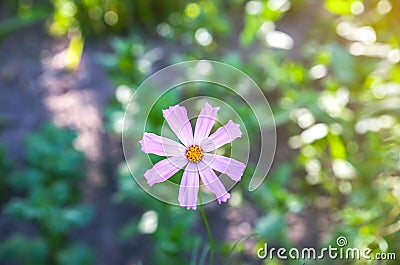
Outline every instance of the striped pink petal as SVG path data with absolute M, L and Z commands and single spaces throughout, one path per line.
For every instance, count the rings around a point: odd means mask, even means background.
M 215 121 L 219 107 L 215 107 L 213 108 L 209 103 L 205 103 L 197 119 L 194 135 L 194 143 L 199 145 L 201 141 L 209 136 Z
M 194 163 L 188 163 L 188 164 L 183 174 L 180 185 L 178 200 L 181 206 L 190 209 L 196 210 L 197 201 L 199 186 L 199 174 L 197 169 L 197 165 Z
M 245 169 L 246 165 L 245 164 L 234 159 L 223 156 L 211 154 L 204 154 L 204 162 L 212 168 L 217 171 L 227 175 L 233 180 L 238 182 L 241 178 Z
M 145 172 L 144 176 L 146 179 L 148 184 L 151 186 L 157 183 L 163 182 L 172 176 L 185 166 L 188 162 L 188 160 L 183 156 L 173 156 L 160 161 L 157 163 L 150 169 Z
M 200 171 L 199 172 L 201 178 L 203 182 L 212 193 L 214 193 L 219 203 L 220 204 L 227 201 L 230 197 L 230 195 L 226 190 L 224 186 L 213 170 L 209 167 L 202 165 L 201 166 L 202 170 Z M 199 164 L 204 163 L 203 161 L 200 161 Z
M 202 141 L 201 146 L 205 152 L 209 152 L 215 150 L 224 145 L 233 141 L 237 138 L 242 136 L 242 134 L 240 130 L 240 125 L 235 123 L 231 120 L 229 120 L 227 124 L 223 126 L 218 129 L 212 134 L 207 138 Z
M 177 136 L 182 143 L 187 147 L 193 144 L 193 131 L 189 120 L 187 114 L 186 108 L 178 105 L 174 105 L 176 106 L 172 106 L 165 110 L 163 110 L 163 115 L 168 124 L 171 129 Z
M 143 138 L 139 142 L 141 145 L 141 149 L 144 153 L 148 153 L 155 154 L 161 156 L 175 156 L 184 155 L 185 153 L 186 148 L 182 145 L 170 139 L 163 137 L 157 135 L 152 133 L 144 133 Z

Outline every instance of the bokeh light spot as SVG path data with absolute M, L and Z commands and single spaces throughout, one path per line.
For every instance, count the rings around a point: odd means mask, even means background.
M 169 24 L 165 23 L 160 23 L 157 27 L 156 29 L 159 36 L 164 37 L 168 37 L 173 35 L 173 30 L 170 26 Z
M 201 28 L 197 30 L 195 34 L 195 38 L 198 43 L 203 46 L 207 46 L 211 44 L 213 40 L 213 38 L 212 36 L 207 29 L 203 28 Z
M 112 11 L 107 11 L 104 15 L 104 19 L 105 23 L 111 26 L 116 24 L 118 21 L 118 14 L 116 12 Z
M 390 1 L 386 0 L 381 0 L 377 5 L 376 9 L 379 14 L 384 15 L 388 13 L 392 10 L 392 3 L 391 5 Z
M 324 77 L 326 76 L 328 72 L 326 67 L 323 65 L 321 64 L 313 66 L 310 70 L 310 74 L 311 78 L 315 79 L 319 79 Z
M 274 48 L 288 50 L 292 49 L 294 45 L 294 41 L 291 36 L 286 33 L 279 31 L 271 31 L 266 34 L 265 39 L 268 46 Z
M 151 210 L 146 212 L 142 215 L 142 216 L 138 225 L 138 227 L 139 231 L 143 234 L 150 234 L 154 233 L 157 229 L 158 225 L 158 216 L 156 212 Z
M 365 8 L 364 7 L 363 3 L 360 1 L 354 1 L 351 5 L 351 12 L 355 15 L 361 15 L 364 11 Z
M 282 12 L 284 12 L 290 9 L 291 5 L 290 1 L 286 0 L 269 0 L 268 3 L 268 7 L 272 10 Z
M 335 175 L 337 177 L 341 179 L 351 179 L 355 177 L 356 175 L 355 169 L 351 163 L 345 160 L 341 159 L 335 159 L 332 164 L 332 168 Z
M 246 13 L 250 15 L 256 15 L 261 13 L 263 9 L 263 3 L 259 1 L 250 1 L 246 3 L 245 9 Z
M 185 15 L 190 18 L 193 19 L 199 16 L 201 10 L 198 4 L 194 3 L 190 3 L 186 6 L 185 11 Z
M 400 49 L 393 49 L 387 54 L 387 58 L 388 62 L 392 64 L 396 64 L 400 62 Z

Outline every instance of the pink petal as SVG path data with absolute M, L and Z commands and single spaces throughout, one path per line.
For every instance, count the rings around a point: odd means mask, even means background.
M 172 176 L 181 169 L 188 163 L 188 161 L 185 157 L 181 156 L 173 156 L 160 161 L 157 163 L 150 169 L 145 172 L 144 176 L 146 179 L 148 184 L 151 186 L 157 183 L 163 182 Z
M 174 106 L 170 106 L 167 110 L 163 110 L 163 115 L 169 126 L 173 132 L 177 135 L 179 139 L 184 145 L 188 147 L 193 144 L 193 133 L 191 125 L 188 118 L 186 108 L 178 105 Z
M 140 149 L 145 153 L 149 153 L 158 155 L 163 156 L 175 156 L 184 155 L 185 153 L 186 148 L 182 145 L 170 139 L 163 137 L 157 135 L 152 133 L 144 133 L 142 140 L 138 142 L 140 143 L 142 148 Z
M 242 134 L 240 130 L 240 125 L 235 123 L 231 120 L 229 120 L 227 124 L 223 126 L 218 129 L 211 135 L 207 138 L 202 141 L 201 146 L 205 152 L 209 152 L 214 150 L 224 145 L 233 141 L 237 138 L 242 136 Z
M 180 206 L 185 207 L 188 209 L 191 209 L 196 210 L 197 201 L 199 186 L 199 176 L 197 168 L 197 165 L 194 163 L 189 163 L 184 171 L 180 185 L 178 200 L 180 204 Z
M 217 171 L 227 175 L 233 180 L 236 181 L 240 181 L 241 178 L 246 167 L 247 166 L 243 163 L 238 161 L 224 156 L 209 154 L 204 154 L 204 162 L 212 168 Z
M 224 186 L 213 170 L 209 167 L 205 167 L 204 165 L 200 165 L 203 169 L 199 172 L 201 178 L 203 182 L 212 193 L 214 193 L 218 200 L 219 204 L 221 204 L 221 202 L 226 202 L 230 197 L 230 195 L 226 190 Z M 202 161 L 198 163 L 205 163 Z
M 206 103 L 205 103 L 197 119 L 194 135 L 194 143 L 196 144 L 200 144 L 201 140 L 208 137 L 210 133 L 215 122 L 215 121 L 219 107 L 215 107 L 213 108 L 210 104 Z

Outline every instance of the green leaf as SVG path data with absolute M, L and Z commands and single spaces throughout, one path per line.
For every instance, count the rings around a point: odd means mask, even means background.
M 257 235 L 257 233 L 253 233 L 253 234 L 248 235 L 238 240 L 234 243 L 232 247 L 228 253 L 228 255 L 226 259 L 225 265 L 229 265 L 235 250 L 238 246 L 238 245 L 252 237 Z
M 48 255 L 48 246 L 45 240 L 41 238 L 31 239 L 24 237 L 20 235 L 15 235 L 3 241 L 0 245 L 0 261 L 4 261 L 4 264 L 8 264 L 13 261 L 17 261 L 21 263 L 21 264 L 40 265 L 46 264 L 46 260 Z
M 120 239 L 125 240 L 129 239 L 136 236 L 138 232 L 138 225 L 140 220 L 137 218 L 136 218 L 124 225 L 119 231 L 118 235 Z
M 256 227 L 255 229 L 260 236 L 267 239 L 275 239 L 275 240 L 282 236 L 286 228 L 285 221 L 282 214 L 278 212 L 270 212 L 270 213 L 264 216 L 257 220 Z
M 349 54 L 347 50 L 343 47 L 339 45 L 334 43 L 329 46 L 329 49 L 332 55 L 331 65 L 334 74 L 339 81 L 350 84 L 356 84 L 358 80 L 358 74 L 356 70 L 357 66 L 355 57 Z
M 285 185 L 291 176 L 293 172 L 293 165 L 290 163 L 284 163 L 280 165 L 272 172 L 271 181 L 272 181 L 277 184 L 281 186 L 281 187 Z
M 325 0 L 325 5 L 326 9 L 335 14 L 342 15 L 347 15 L 351 14 L 351 4 L 356 0 Z
M 254 16 L 249 16 L 249 14 L 246 18 L 245 28 L 243 30 L 240 35 L 240 41 L 243 46 L 248 46 L 252 43 L 255 38 L 257 31 L 261 24 L 260 20 L 258 17 Z
M 69 248 L 64 249 L 59 253 L 57 255 L 57 259 L 59 264 L 62 265 L 68 265 L 72 264 L 77 265 L 90 265 L 94 263 L 94 255 L 91 250 L 91 249 L 86 246 L 82 244 L 76 244 L 74 245 L 67 247 Z
M 11 187 L 18 191 L 28 192 L 30 190 L 36 187 L 41 186 L 45 177 L 44 176 L 41 172 L 35 169 L 31 168 L 24 171 L 17 171 L 12 173 L 9 177 L 8 181 Z
M 346 149 L 342 140 L 339 135 L 333 134 L 334 133 L 329 133 L 327 137 L 332 158 L 335 159 L 346 159 L 347 155 Z
M 13 32 L 27 26 L 37 23 L 46 19 L 49 11 L 44 9 L 33 9 L 29 15 L 29 16 L 24 17 L 20 16 L 16 16 L 8 19 L 1 23 L 0 26 L 0 39 L 4 38 L 4 37 Z

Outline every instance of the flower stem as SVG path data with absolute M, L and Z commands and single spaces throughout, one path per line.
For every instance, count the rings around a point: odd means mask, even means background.
M 199 205 L 201 212 L 202 217 L 207 231 L 207 234 L 210 247 L 210 265 L 213 265 L 214 261 L 214 243 L 211 232 L 209 224 L 207 218 L 205 214 L 204 208 L 202 203 L 201 192 L 200 190 L 199 195 L 199 199 L 200 203 Z

